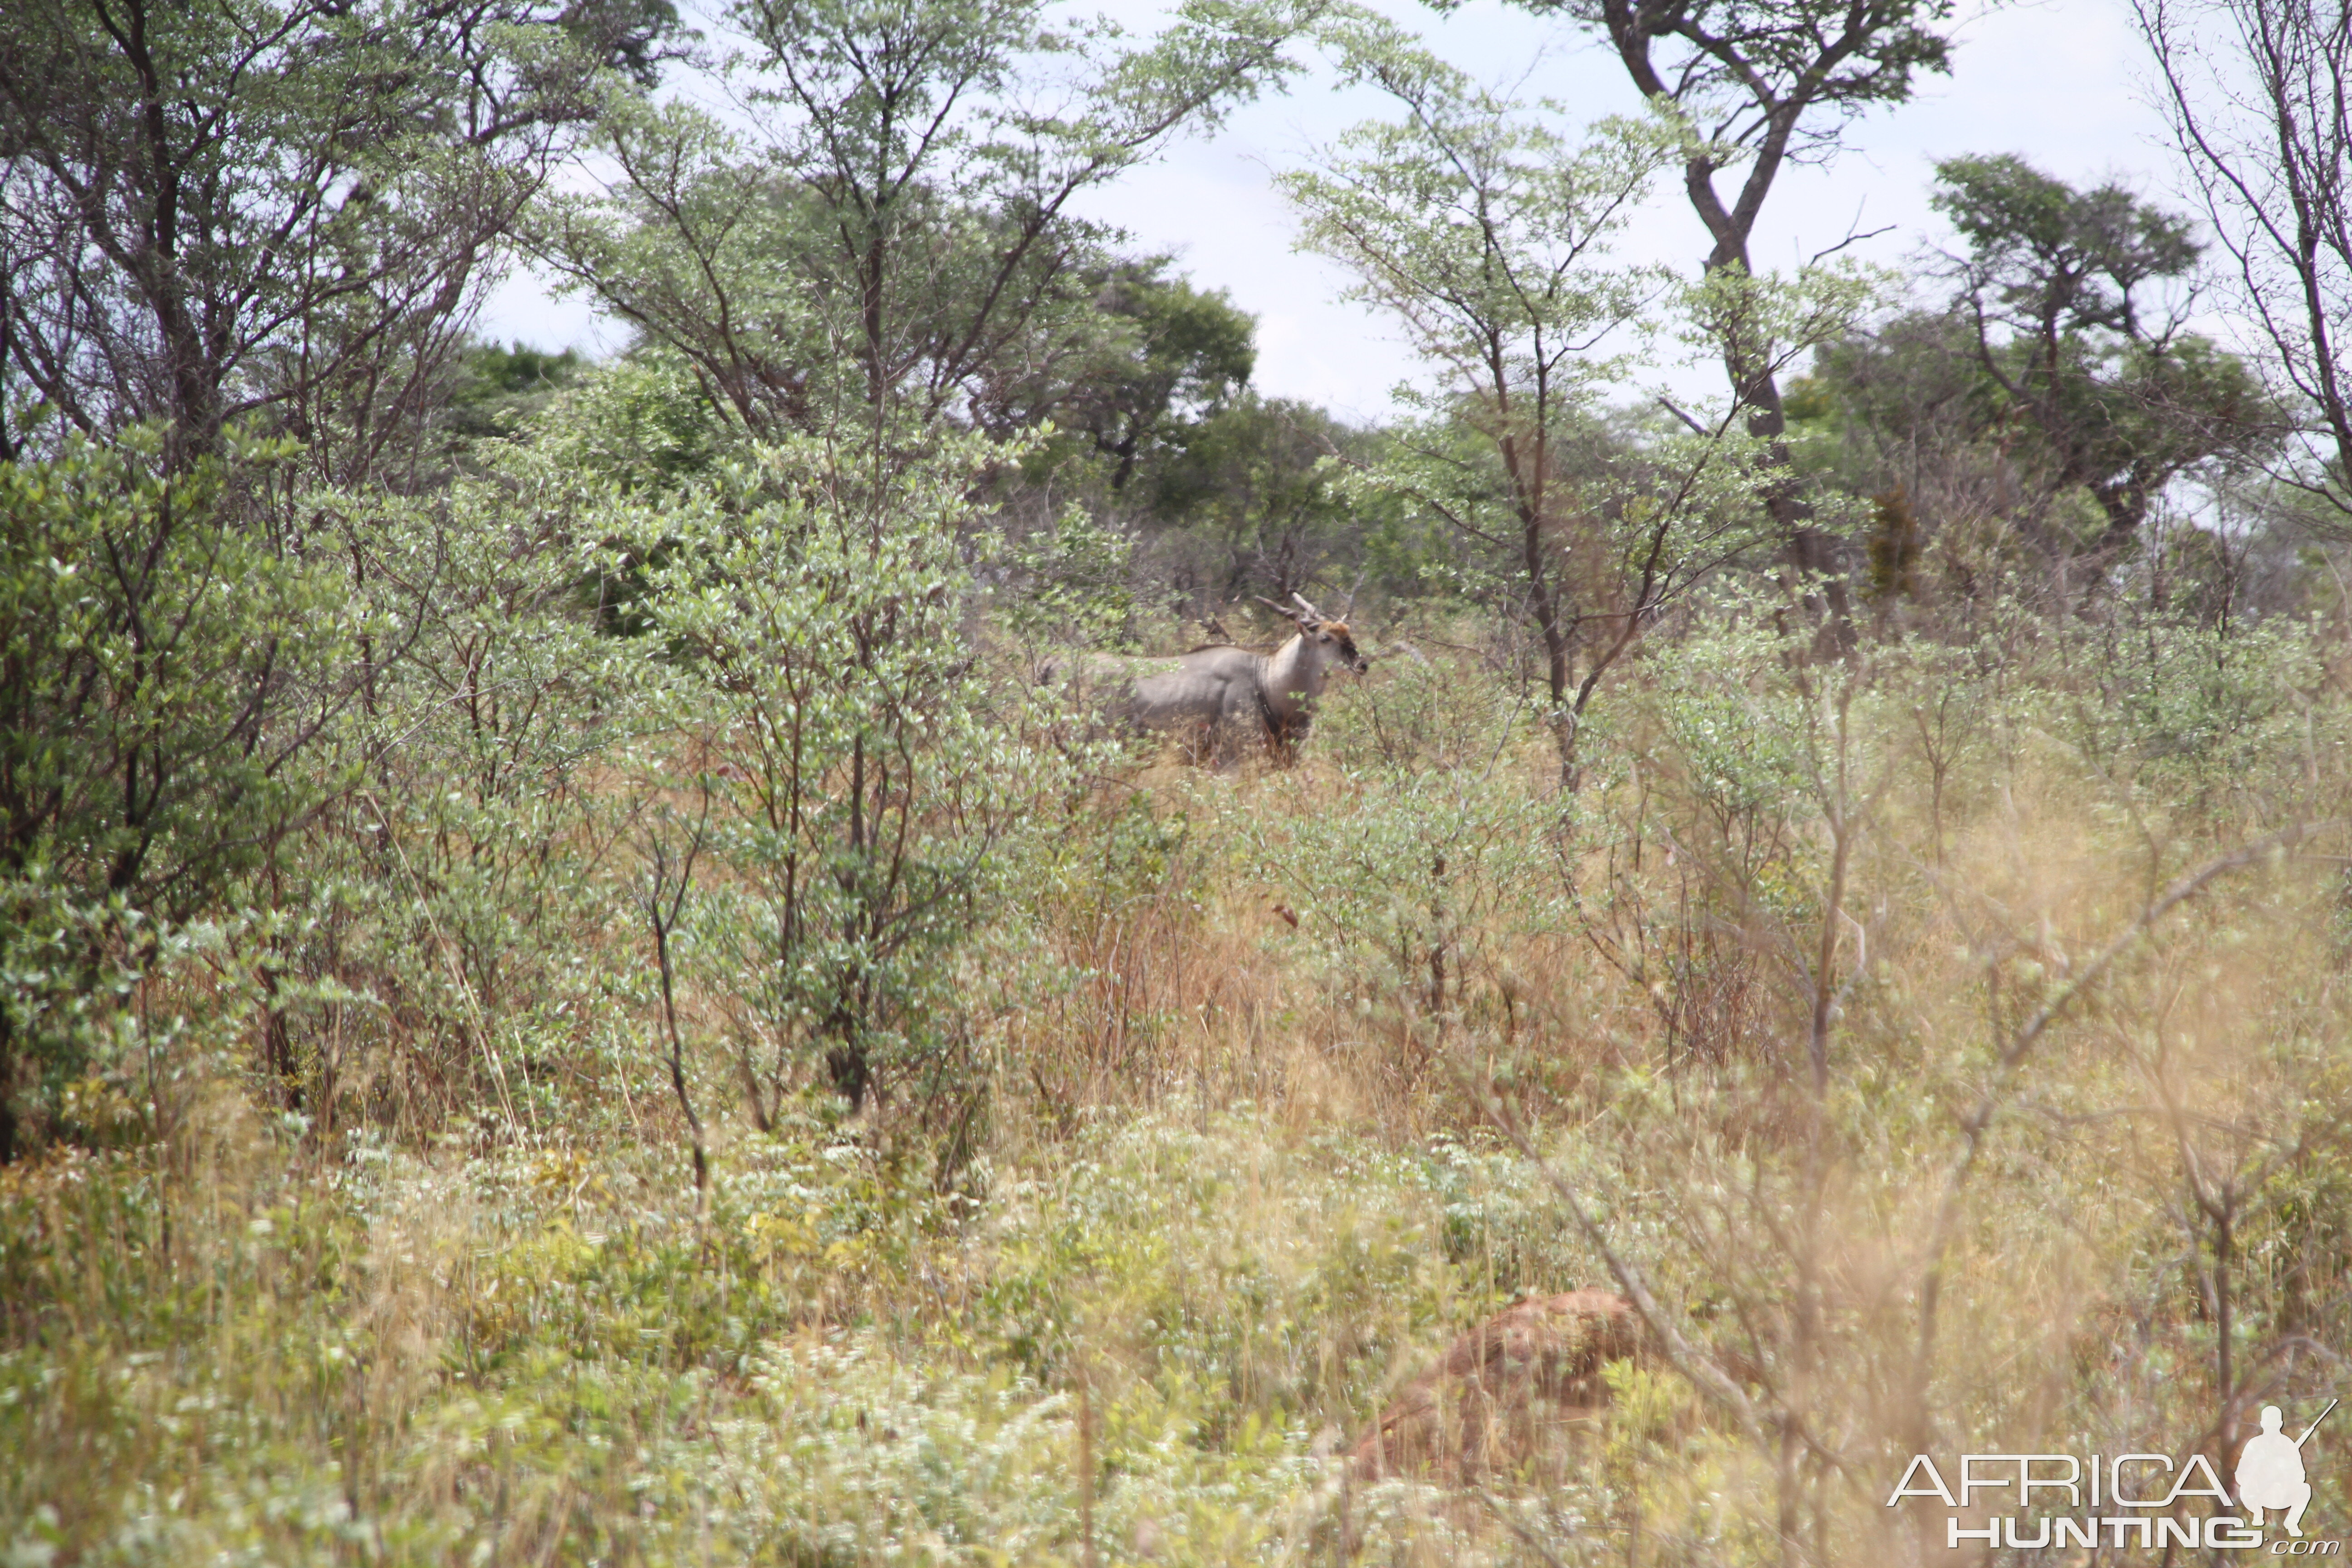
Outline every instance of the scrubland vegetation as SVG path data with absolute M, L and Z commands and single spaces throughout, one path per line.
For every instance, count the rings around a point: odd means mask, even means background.
M 2144 16 L 2208 210 L 2067 184 L 1998 151 L 1940 166 L 1950 237 L 1902 278 L 1842 263 L 1753 272 L 1748 228 L 1780 163 L 1947 64 L 1936 6 L 1596 12 L 1653 113 L 1590 126 L 1467 82 L 1392 22 L 1341 6 L 1189 5 L 1140 42 L 1015 5 L 745 4 L 730 64 L 657 3 L 158 6 L 42 0 L 0 28 L 0 1563 L 1884 1564 L 1951 1562 L 1942 1510 L 1885 1502 L 1915 1453 L 2233 1455 L 2265 1402 L 2309 1418 L 2339 1385 L 2352 1319 L 2352 615 L 2336 348 L 2351 244 L 2315 185 L 2331 132 L 2294 114 L 2343 61 L 2324 18 L 2257 1 Z M 1250 319 L 1067 205 L 1322 54 L 1397 108 L 1283 179 L 1302 226 L 1432 366 L 1425 390 L 1371 429 L 1255 393 Z M 1518 1448 L 1390 1474 L 1349 1458 L 1388 1404 L 1458 1335 L 1504 1308 L 1581 1287 L 1630 1299 L 1643 1349 L 1601 1370 L 1610 1396 Z M 1288 636 L 1260 606 L 1300 592 L 1349 620 L 1373 668 L 1329 688 L 1305 742 L 1203 767 L 1040 679 L 1058 657 Z M 571 280 L 635 334 L 604 363 L 470 340 L 479 288 L 521 254 Z M 1656 181 L 1683 182 L 1717 248 L 1691 279 L 1617 260 L 1625 216 Z M 1654 381 L 1675 355 L 1721 366 L 1730 395 L 1696 405 Z M 2352 1505 L 2331 1461 L 2313 1464 L 2315 1535 Z M 2254 85 L 2212 120 L 2195 72 Z

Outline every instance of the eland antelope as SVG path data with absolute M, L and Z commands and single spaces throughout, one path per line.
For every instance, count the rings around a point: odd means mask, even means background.
M 1251 740 L 1286 754 L 1307 732 L 1312 710 L 1335 666 L 1363 674 L 1370 667 L 1343 620 L 1328 617 L 1295 592 L 1295 610 L 1260 600 L 1294 620 L 1297 632 L 1269 655 L 1234 646 L 1206 646 L 1178 656 L 1154 658 L 1092 657 L 1075 667 L 1079 679 L 1112 695 L 1108 705 L 1141 728 L 1184 734 L 1197 753 L 1228 759 Z

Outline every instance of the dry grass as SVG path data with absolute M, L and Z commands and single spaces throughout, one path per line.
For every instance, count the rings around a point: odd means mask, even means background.
M 810 1098 L 763 1134 L 740 1110 L 723 995 L 690 996 L 691 1088 L 711 1125 L 716 1179 L 698 1204 L 625 940 L 610 940 L 617 1016 L 635 1018 L 524 1124 L 450 1124 L 438 1142 L 305 1134 L 217 1077 L 163 1147 L 58 1152 L 0 1174 L 0 1441 L 24 1458 L 0 1479 L 0 1546 L 22 1562 L 1941 1562 L 1940 1522 L 1880 1506 L 1913 1451 L 2227 1451 L 2217 1412 L 2315 1389 L 2343 1355 L 2352 1178 L 2339 834 L 2237 868 L 2127 942 L 2156 889 L 2268 831 L 2341 816 L 2346 705 L 2329 687 L 2291 718 L 2212 716 L 2185 751 L 2170 719 L 2127 735 L 2066 682 L 2011 682 L 1931 721 L 1948 673 L 1888 664 L 1845 711 L 1737 647 L 1662 663 L 1626 693 L 1579 800 L 1557 800 L 1505 686 L 1377 684 L 1338 700 L 1300 766 L 1207 774 L 1160 761 L 1034 826 L 1003 917 L 967 954 L 959 994 L 990 1090 L 984 1138 L 960 1168 L 930 1157 L 911 1082 L 855 1124 Z M 1461 1331 L 1520 1298 L 1622 1281 L 1643 1282 L 1682 1345 L 1610 1371 L 1601 1430 L 1480 1476 L 1349 1479 L 1343 1457 Z M 1809 1062 L 1823 929 L 1832 935 L 1822 1091 Z M 1489 1094 L 1536 1140 L 1539 1170 L 1487 1125 Z M 1835 812 L 1857 823 L 1834 910 Z

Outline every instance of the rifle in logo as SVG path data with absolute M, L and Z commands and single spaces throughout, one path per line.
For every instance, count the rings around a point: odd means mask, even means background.
M 2247 1510 L 2251 1526 L 2261 1527 L 2264 1510 L 2284 1510 L 2284 1524 L 2291 1536 L 2301 1538 L 2300 1520 L 2312 1497 L 2301 1449 L 2338 1401 L 2333 1398 L 2299 1438 L 2288 1439 L 2283 1430 L 2283 1414 L 2277 1405 L 2265 1405 L 2261 1412 L 2262 1433 L 2249 1439 L 2240 1456 L 2235 1476 L 2241 1506 Z

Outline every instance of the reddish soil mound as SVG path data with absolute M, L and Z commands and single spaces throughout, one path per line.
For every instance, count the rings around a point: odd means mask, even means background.
M 1438 1362 L 1406 1386 L 1353 1451 L 1349 1464 L 1359 1483 L 1402 1474 L 1426 1474 L 1459 1485 L 1490 1473 L 1517 1471 L 1559 1449 L 1573 1428 L 1591 1426 L 1610 1398 L 1601 1373 L 1604 1363 L 1637 1353 L 1640 1324 L 1629 1302 L 1610 1291 L 1585 1289 L 1528 1300 L 1504 1310 L 1460 1336 Z

